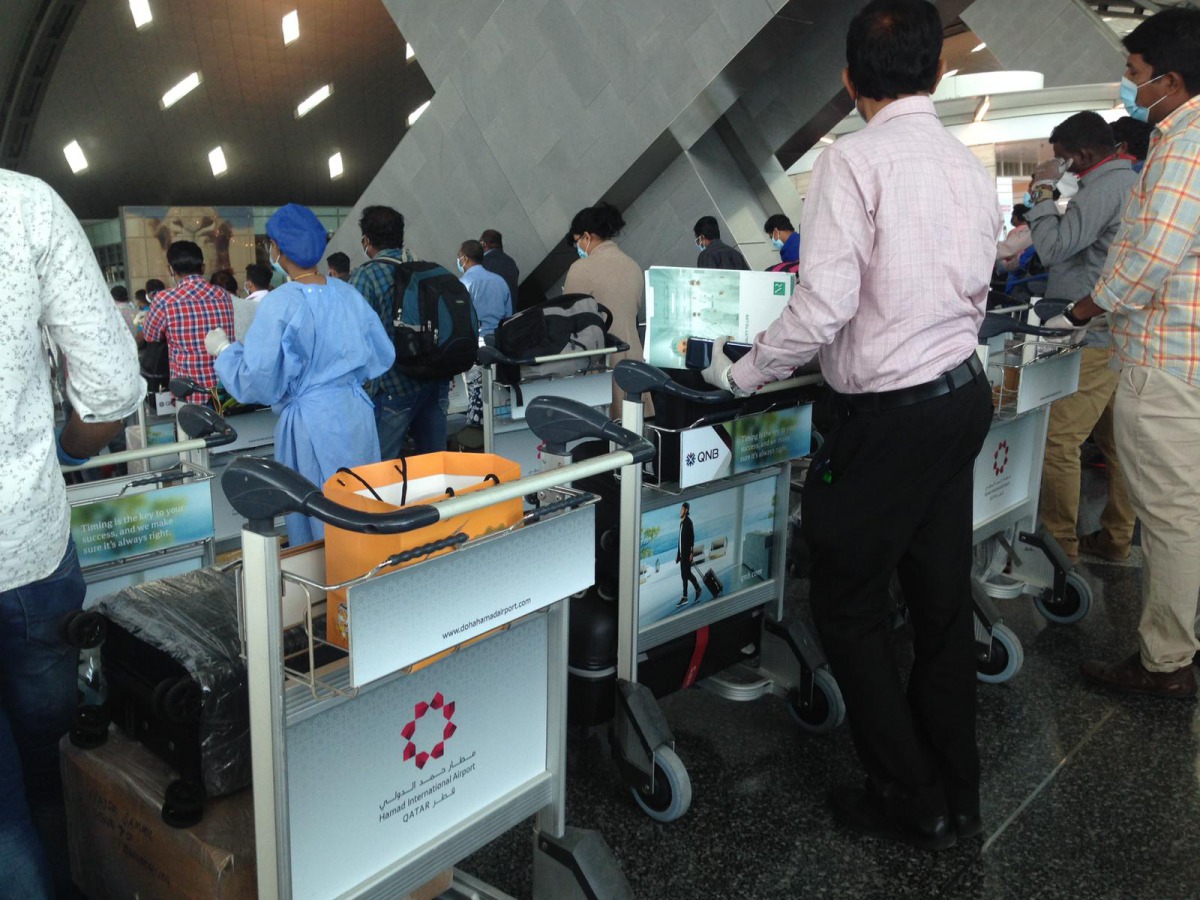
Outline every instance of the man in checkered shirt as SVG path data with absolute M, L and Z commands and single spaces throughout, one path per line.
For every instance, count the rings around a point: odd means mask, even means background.
M 167 340 L 170 377 L 175 378 L 190 378 L 203 388 L 216 387 L 218 380 L 213 362 L 204 345 L 205 334 L 222 327 L 232 340 L 242 338 L 234 332 L 232 298 L 225 290 L 209 283 L 203 278 L 204 260 L 201 248 L 192 241 L 175 241 L 167 249 L 167 260 L 171 275 L 177 280 L 174 287 L 156 294 L 142 327 L 143 336 L 148 341 Z

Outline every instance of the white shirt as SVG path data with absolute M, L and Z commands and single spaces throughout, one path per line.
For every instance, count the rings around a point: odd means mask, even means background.
M 65 355 L 68 363 L 67 395 L 74 409 L 85 422 L 117 421 L 134 412 L 147 387 L 140 375 L 135 342 L 111 296 L 81 226 L 59 196 L 41 180 L 0 169 L 0 325 L 0 560 L 0 590 L 8 590 L 48 577 L 60 563 L 69 537 L 70 517 L 63 477 L 57 462 L 49 364 L 40 336 L 43 328 Z
M 963 362 L 976 349 L 978 328 L 983 319 L 1000 220 L 995 184 L 976 157 L 942 126 L 928 95 L 898 99 L 879 111 L 863 129 L 840 139 L 818 157 L 802 215 L 802 241 L 796 290 L 779 319 L 756 337 L 754 348 L 731 369 L 735 384 L 748 391 L 784 377 L 819 352 L 822 375 L 833 389 L 842 393 L 884 392 L 928 382 Z
M 259 290 L 251 293 L 244 298 L 233 296 L 232 301 L 234 316 L 234 336 L 231 338 L 242 342 L 252 323 L 260 301 L 268 294 L 270 290 Z

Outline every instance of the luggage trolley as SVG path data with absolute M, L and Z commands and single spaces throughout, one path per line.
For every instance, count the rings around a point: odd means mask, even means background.
M 708 627 L 728 621 L 738 643 L 729 647 L 738 658 L 731 667 L 696 682 L 731 700 L 753 700 L 770 693 L 783 697 L 797 723 L 814 734 L 832 730 L 844 719 L 844 702 L 821 649 L 803 626 L 783 620 L 783 595 L 790 473 L 790 464 L 773 465 L 671 495 L 662 491 L 644 490 L 642 464 L 630 463 L 620 473 L 620 537 L 619 541 L 616 684 L 613 749 L 620 773 L 643 812 L 659 821 L 670 822 L 685 814 L 691 801 L 691 785 L 684 763 L 675 752 L 673 737 L 650 686 L 639 681 L 639 668 L 657 648 L 666 648 L 694 633 L 708 634 Z M 694 504 L 719 491 L 731 491 L 729 503 L 745 512 L 751 491 L 767 496 L 766 531 L 737 525 L 742 543 L 731 548 L 726 541 L 712 541 L 704 547 L 709 558 L 733 550 L 740 566 L 759 569 L 740 585 L 713 584 L 711 568 L 704 576 L 710 602 L 680 609 L 659 620 L 643 622 L 642 582 L 652 576 L 643 565 L 643 513 L 673 507 L 684 501 Z M 693 390 L 674 381 L 664 372 L 642 361 L 624 360 L 615 367 L 615 379 L 625 395 L 621 421 L 631 430 L 640 432 L 643 426 L 643 395 L 650 391 L 699 403 L 727 403 L 733 398 L 728 392 Z M 684 684 L 702 670 L 703 653 L 697 640 Z
M 538 396 L 549 395 L 575 400 L 587 406 L 608 408 L 612 401 L 612 371 L 603 362 L 614 354 L 628 352 L 629 345 L 606 331 L 604 348 L 528 358 L 512 358 L 492 345 L 481 346 L 478 353 L 478 361 L 483 373 L 481 392 L 483 401 L 483 452 L 496 454 L 518 462 L 524 472 L 538 469 L 539 444 L 525 420 L 527 405 Z M 522 379 L 522 366 L 542 366 L 553 367 L 548 374 Z
M 643 462 L 654 453 L 650 443 L 579 403 L 543 396 L 529 403 L 526 418 L 535 434 L 554 449 L 587 437 L 613 441 L 620 448 L 594 460 L 378 516 L 337 505 L 299 475 L 269 460 L 239 458 L 222 475 L 222 485 L 235 509 L 248 520 L 243 531 L 242 605 L 251 721 L 258 889 L 259 898 L 401 897 L 534 813 L 534 898 L 632 898 L 632 892 L 599 834 L 564 826 L 567 595 L 591 582 L 592 573 L 571 564 L 591 556 L 595 498 L 561 486 L 575 479 Z M 520 496 L 537 496 L 539 504 L 517 526 L 470 541 L 462 534 L 382 560 L 372 572 L 342 585 L 322 585 L 324 551 L 317 543 L 282 561 L 270 524 L 277 515 L 299 511 L 345 530 L 381 534 L 409 531 Z M 286 587 L 307 594 L 309 643 L 300 655 L 313 655 L 312 605 L 329 589 L 347 588 L 351 645 L 348 658 L 304 675 L 289 666 L 282 647 L 281 601 Z M 503 898 L 503 894 L 457 871 L 448 898 Z M 386 567 L 417 559 L 413 565 L 387 572 Z M 429 553 L 449 547 L 454 551 L 424 560 Z
M 1062 336 L 1062 332 L 1026 324 L 1005 314 L 989 313 L 980 332 L 981 351 L 993 390 L 995 408 L 992 426 L 975 465 L 973 529 L 974 558 L 973 585 L 978 679 L 990 683 L 1003 683 L 1017 674 L 1024 660 L 1020 640 L 1003 622 L 993 600 L 1032 595 L 1035 607 L 1050 622 L 1069 625 L 1086 617 L 1092 602 L 1091 586 L 1073 567 L 1059 543 L 1036 521 L 1051 402 L 1074 392 L 1078 387 L 1080 357 L 1075 346 L 1044 340 Z M 1024 307 L 1007 311 L 1019 313 Z

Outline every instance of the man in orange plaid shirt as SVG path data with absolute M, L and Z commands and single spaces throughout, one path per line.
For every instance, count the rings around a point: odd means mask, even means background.
M 1171 9 L 1155 14 L 1123 40 L 1129 56 L 1121 94 L 1130 115 L 1155 127 L 1145 168 L 1125 209 L 1120 230 L 1093 293 L 1068 307 L 1064 314 L 1046 325 L 1083 329 L 1091 318 L 1107 313 L 1121 374 L 1116 394 L 1114 432 L 1118 456 L 1124 468 L 1133 505 L 1141 521 L 1145 568 L 1145 604 L 1139 626 L 1139 651 L 1118 662 L 1086 661 L 1081 668 L 1085 679 L 1112 689 L 1161 696 L 1192 698 L 1198 692 L 1193 669 L 1198 644 L 1195 633 L 1200 582 L 1200 10 Z

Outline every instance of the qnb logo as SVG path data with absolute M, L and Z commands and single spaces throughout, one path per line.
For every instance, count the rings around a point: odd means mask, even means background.
M 688 467 L 698 463 L 717 461 L 720 459 L 720 450 L 716 447 L 687 454 L 685 461 Z
M 1009 446 L 1007 441 L 1003 440 L 999 444 L 993 455 L 993 469 L 996 476 L 1003 474 L 1006 468 L 1009 458 Z
M 403 752 L 403 761 L 414 760 L 418 769 L 422 769 L 430 759 L 438 759 L 443 755 L 445 742 L 449 740 L 457 729 L 452 720 L 456 708 L 453 702 L 446 703 L 441 692 L 437 692 L 430 702 L 418 702 L 414 708 L 414 717 L 402 728 L 401 735 L 406 742 Z M 441 728 L 439 738 L 428 751 L 418 749 L 414 738 L 419 730 L 423 733 L 418 737 L 426 737 L 430 731 L 436 731 L 442 720 L 446 723 Z M 441 718 L 434 716 L 426 717 L 432 709 L 435 713 L 440 710 Z

